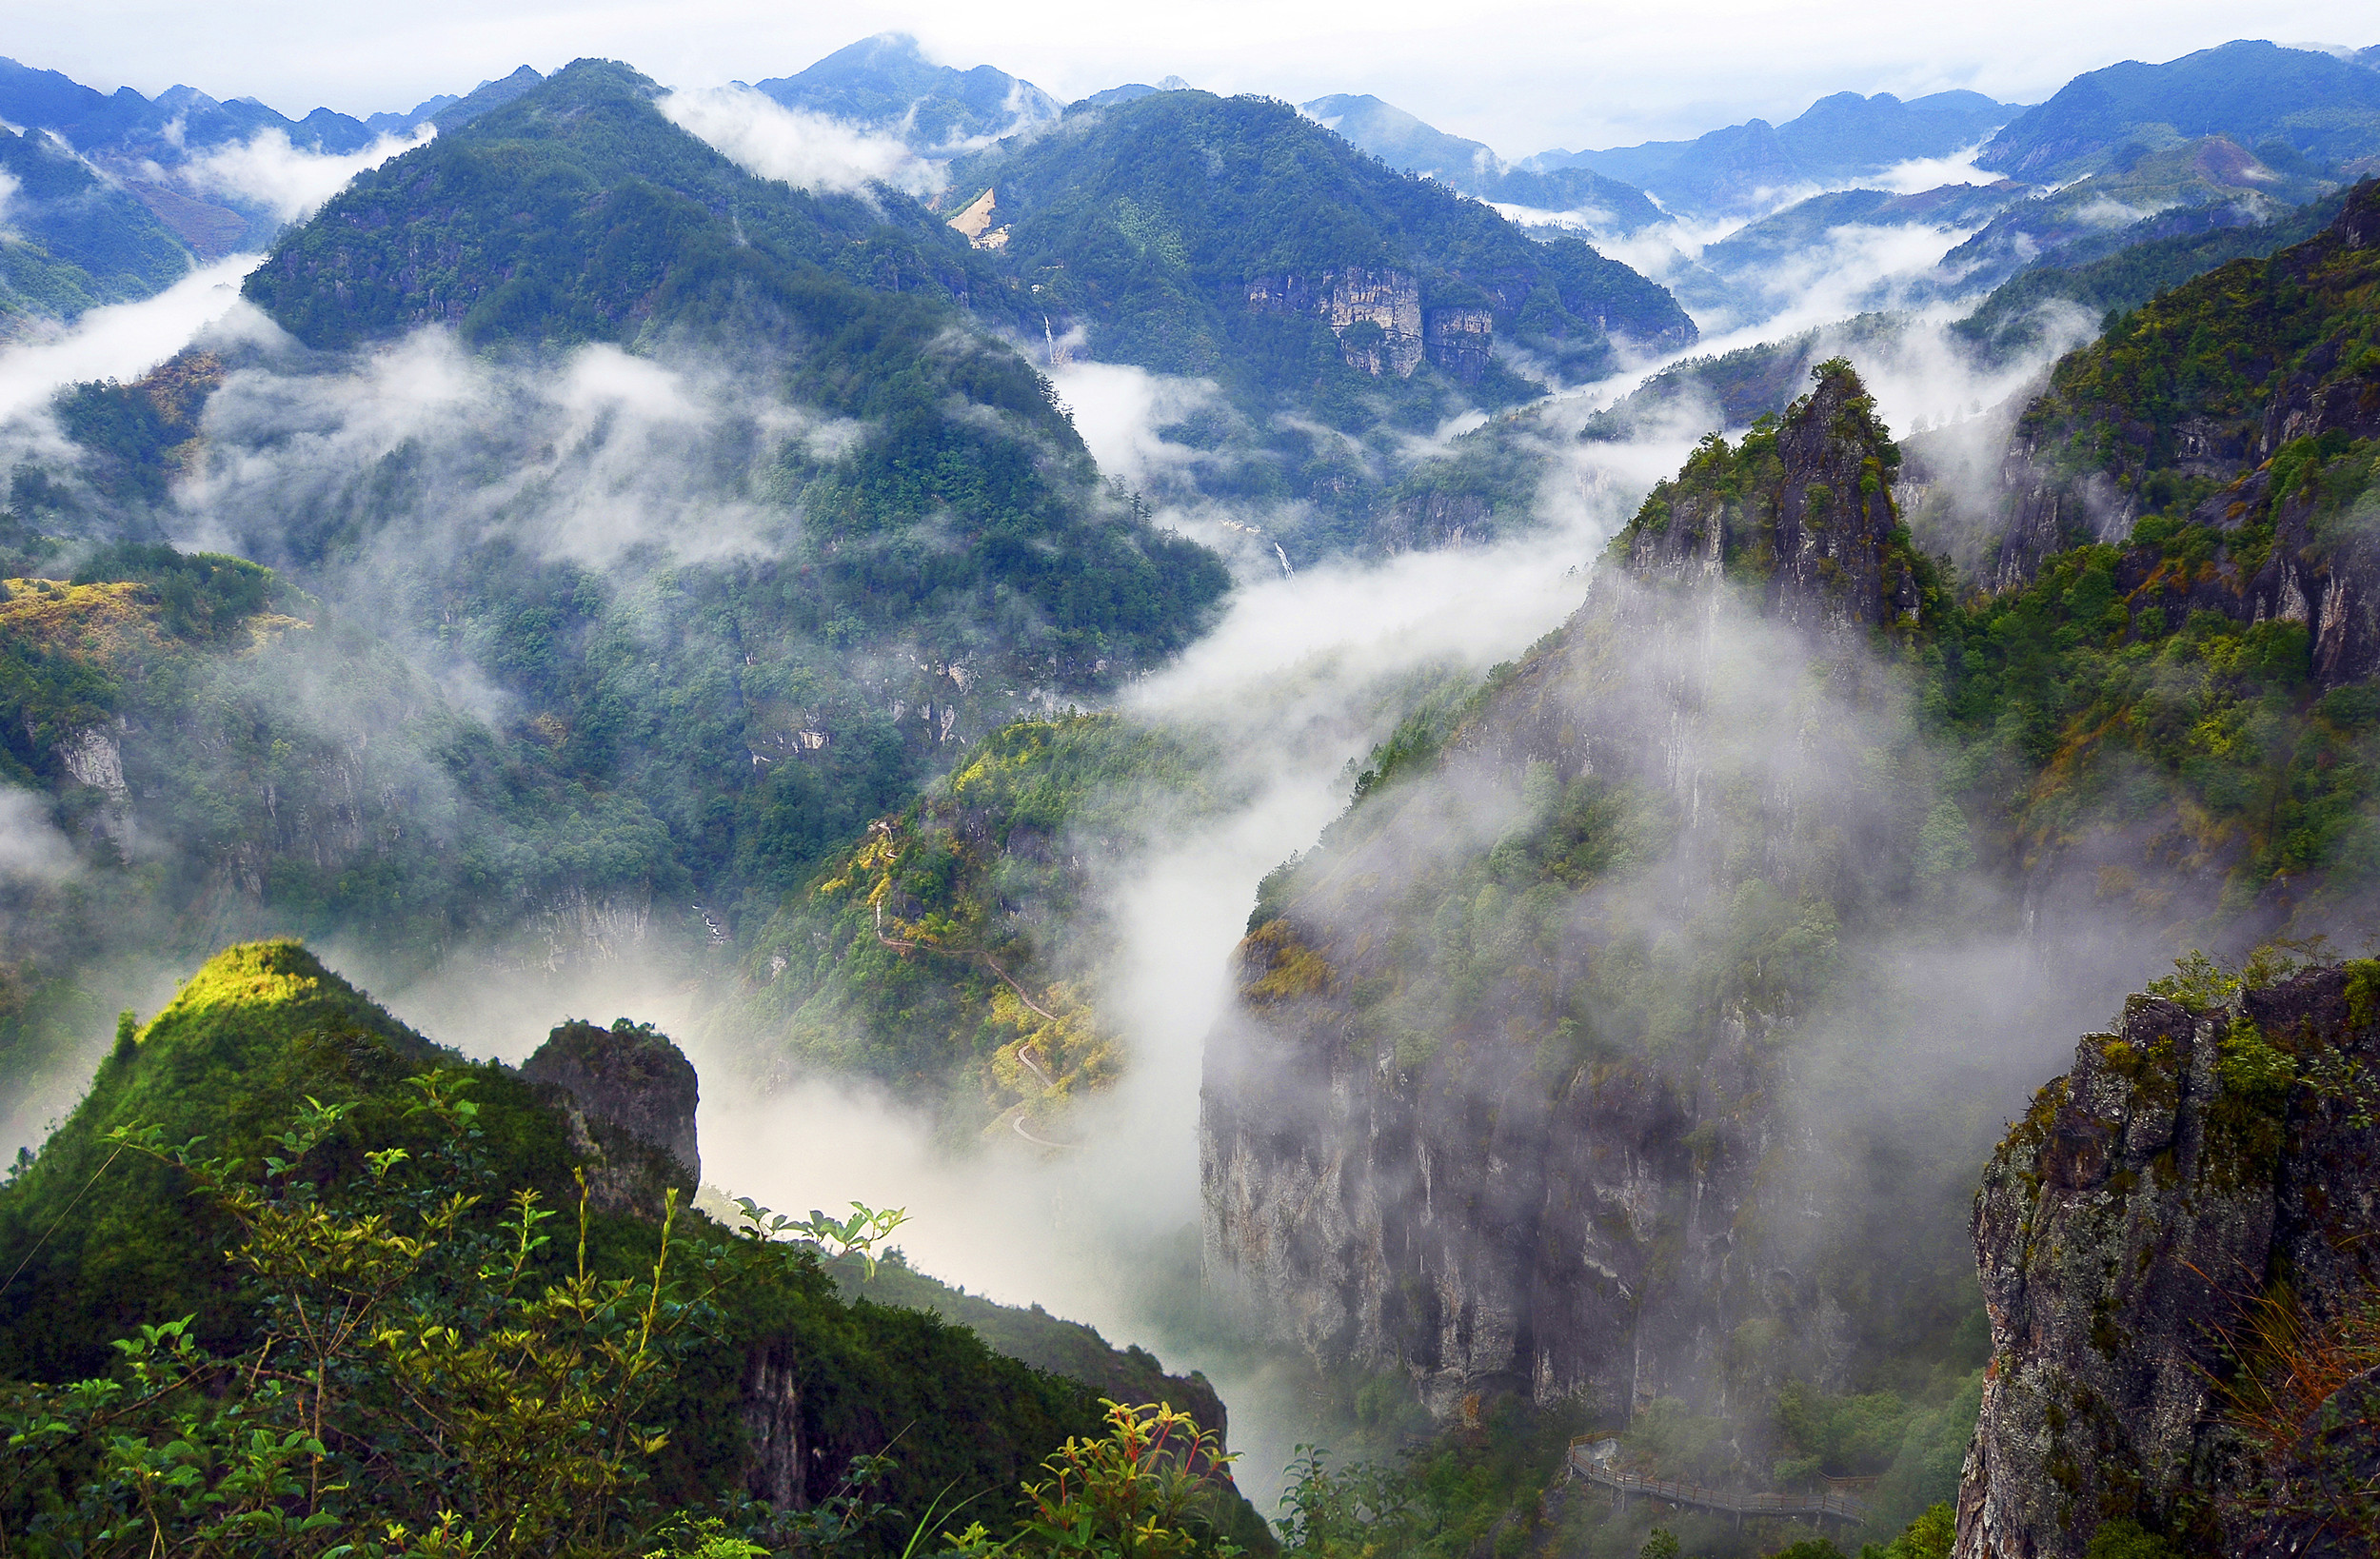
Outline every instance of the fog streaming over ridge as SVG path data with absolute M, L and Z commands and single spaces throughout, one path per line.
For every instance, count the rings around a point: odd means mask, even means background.
M 0 421 L 36 409 L 60 388 L 79 382 L 135 379 L 178 351 L 202 331 L 241 308 L 237 285 L 259 259 L 258 255 L 233 255 L 200 268 L 163 292 L 138 302 L 103 306 L 87 311 L 70 326 L 0 345 Z
M 342 190 L 356 176 L 434 138 L 435 125 L 426 121 L 407 134 L 385 134 L 364 148 L 347 154 L 295 148 L 285 129 L 263 129 L 245 142 L 228 143 L 203 150 L 169 173 L 159 169 L 154 176 L 178 180 L 198 193 L 262 207 L 282 223 L 299 223 Z
M 921 198 L 937 192 L 946 181 L 943 168 L 916 154 L 899 137 L 778 103 L 753 88 L 740 85 L 666 93 L 657 103 L 662 112 L 681 128 L 700 138 L 753 174 L 821 193 L 857 193 L 880 184 Z
M 218 328 L 224 338 L 263 343 L 229 372 L 205 409 L 206 458 L 179 484 L 169 526 L 180 542 L 285 562 L 309 562 L 329 526 L 350 523 L 359 506 L 397 504 L 369 528 L 394 523 L 374 544 L 408 552 L 458 550 L 502 535 L 542 557 L 604 565 L 637 548 L 659 547 L 682 562 L 754 553 L 781 541 L 786 515 L 762 502 L 770 470 L 787 449 L 829 457 L 849 438 L 848 425 L 799 409 L 769 389 L 764 362 L 728 363 L 712 354 L 632 354 L 604 343 L 580 346 L 553 361 L 502 360 L 467 352 L 447 329 L 426 328 L 333 365 L 307 361 L 264 315 L 243 304 Z M 367 486 L 394 459 L 406 473 L 399 488 Z

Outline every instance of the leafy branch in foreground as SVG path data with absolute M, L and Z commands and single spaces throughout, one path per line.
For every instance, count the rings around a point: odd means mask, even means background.
M 1228 1489 L 1226 1469 L 1236 1456 L 1222 1451 L 1219 1438 L 1166 1404 L 1126 1405 L 1104 1401 L 1109 1431 L 1099 1439 L 1069 1438 L 1043 1465 L 1050 1477 L 1024 1486 L 1026 1510 L 1017 1534 L 995 1544 L 981 1521 L 943 1540 L 952 1546 L 951 1559 L 987 1559 L 1005 1554 L 1020 1559 L 1052 1559 L 1079 1555 L 1109 1559 L 1182 1559 L 1199 1553 L 1227 1559 L 1244 1550 L 1214 1536 L 1218 1502 Z
M 734 1201 L 749 1233 L 763 1239 L 789 1236 L 815 1244 L 834 1257 L 857 1254 L 864 1264 L 868 1278 L 873 1279 L 879 1263 L 875 1250 L 900 1226 L 907 1221 L 906 1209 L 874 1210 L 856 1200 L 849 1204 L 854 1211 L 848 1218 L 838 1220 L 814 1208 L 806 1220 L 797 1221 L 781 1214 L 772 1214 L 748 1197 L 742 1197 Z

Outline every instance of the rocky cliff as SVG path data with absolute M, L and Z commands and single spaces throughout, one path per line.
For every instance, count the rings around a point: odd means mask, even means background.
M 1346 365 L 1376 378 L 1386 374 L 1409 379 L 1424 361 L 1466 385 L 1478 381 L 1494 358 L 1496 310 L 1458 304 L 1425 307 L 1421 285 L 1413 273 L 1398 269 L 1351 266 L 1325 269 L 1313 276 L 1293 273 L 1259 276 L 1247 283 L 1247 306 L 1252 312 L 1310 314 L 1328 326 L 1338 339 Z
M 1902 530 L 1889 483 L 1901 460 L 1855 373 L 1839 358 L 1814 369 L 1815 387 L 1779 421 L 1764 420 L 1736 450 L 1708 440 L 1676 481 L 1659 484 L 1623 536 L 1628 570 L 1638 579 L 1677 583 L 1732 580 L 1755 593 L 1766 616 L 1809 630 L 1918 622 L 1920 602 L 1907 534 Z
M 586 1159 L 590 1195 L 605 1211 L 660 1218 L 667 1190 L 677 1190 L 682 1205 L 689 1205 L 702 1181 L 696 1121 L 699 1087 L 695 1069 L 675 1043 L 650 1026 L 620 1018 L 607 1028 L 576 1019 L 556 1027 L 521 1072 L 568 1120 L 573 1147 Z
M 1403 1375 L 1442 1414 L 1483 1393 L 1581 1402 L 1618 1419 L 1661 1397 L 1749 1417 L 1786 1374 L 1840 1391 L 1854 1362 L 1854 1328 L 1818 1256 L 1811 1135 L 1776 1107 L 1793 1081 L 1795 1027 L 1832 968 L 1839 924 L 1891 899 L 1912 820 L 1892 779 L 1890 705 L 1837 651 L 1914 611 L 1885 478 L 1893 457 L 1850 370 L 1831 365 L 1811 395 L 1735 449 L 1715 442 L 1649 502 L 1573 621 L 1492 682 L 1435 760 L 1367 777 L 1360 800 L 1318 850 L 1270 880 L 1240 956 L 1240 1003 L 1207 1045 L 1200 1125 L 1206 1270 L 1266 1332 L 1324 1361 Z
M 2177 1553 L 2367 1554 L 2380 1535 L 2380 1508 L 2370 1491 L 2380 1455 L 2370 1431 L 2379 1253 L 2369 1239 L 2380 1208 L 2380 1143 L 2370 1068 L 2380 1053 L 2373 1022 L 2380 964 L 2313 969 L 2244 992 L 2180 978 L 2129 1003 L 2117 1032 L 2085 1036 L 2070 1073 L 2047 1085 L 1993 1159 L 1974 1206 L 1974 1239 L 1994 1351 L 1958 1505 L 1957 1559 L 2081 1559 L 2103 1526 L 2121 1521 L 2164 1537 Z

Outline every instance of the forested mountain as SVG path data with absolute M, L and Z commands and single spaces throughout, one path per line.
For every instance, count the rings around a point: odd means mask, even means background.
M 1070 114 L 1049 132 L 1006 142 L 955 167 L 945 208 L 992 200 L 985 245 L 1017 281 L 1015 325 L 1052 349 L 1215 383 L 1221 397 L 1161 436 L 1198 453 L 1197 494 L 1280 508 L 1298 556 L 1380 546 L 1382 496 L 1401 477 L 1387 432 L 1423 433 L 1468 407 L 1510 405 L 1540 392 L 1516 363 L 1565 379 L 1609 372 L 1624 350 L 1650 351 L 1693 340 L 1696 326 L 1668 292 L 1574 236 L 1538 242 L 1484 206 L 1436 182 L 1396 172 L 1280 103 L 1179 90 Z
M 930 215 L 756 180 L 660 116 L 642 77 L 588 61 L 359 181 L 250 277 L 250 295 L 305 346 L 293 356 L 250 345 L 187 354 L 134 386 L 86 385 L 55 410 L 81 455 L 17 470 L 10 503 L 29 528 L 98 540 L 212 531 L 268 562 L 195 639 L 173 618 L 174 590 L 225 588 L 235 565 L 139 550 L 87 557 L 76 588 L 19 587 L 17 599 L 58 630 L 30 639 L 22 774 L 63 801 L 100 871 L 94 894 L 42 901 L 33 918 L 67 966 L 145 945 L 201 951 L 233 930 L 368 928 L 379 948 L 423 968 L 466 943 L 566 959 L 645 941 L 728 935 L 985 733 L 1022 712 L 1105 690 L 1185 642 L 1228 581 L 1220 564 L 1105 487 L 1047 385 L 1017 353 L 973 329 L 952 297 L 983 264 Z M 387 376 L 426 373 L 448 386 L 388 427 L 373 420 Z M 462 664 L 503 691 L 471 714 L 433 685 Z M 27 996 L 10 1026 L 25 1045 L 69 1018 Z M 24 978 L 64 1001 L 73 981 L 45 957 Z M 335 410 L 289 446 L 292 405 Z M 268 635 L 241 624 L 298 591 Z M 321 674 L 347 690 L 325 709 L 308 690 Z M 118 891 L 144 907 L 131 921 L 101 909 Z M 148 875 L 117 875 L 142 850 Z
M 2380 73 L 2321 52 L 2281 48 L 2263 41 L 2236 41 L 2156 66 L 2129 61 L 2077 77 L 2047 101 L 2009 122 L 1977 157 L 1977 165 L 2031 182 L 2064 181 L 2114 167 L 2186 140 L 2219 135 L 2264 155 L 2296 173 L 2295 158 L 2312 165 L 2304 171 L 2370 172 L 2363 161 L 2380 153 Z
M 758 82 L 759 90 L 783 105 L 897 134 L 917 148 L 945 154 L 1057 119 L 1061 105 L 1037 87 L 985 65 L 964 70 L 930 62 L 912 36 L 888 32 L 845 47 L 795 74 Z
M 859 298 L 850 283 L 949 300 L 987 268 L 950 232 L 913 207 L 878 207 L 854 195 L 817 195 L 754 177 L 659 114 L 654 84 L 623 67 L 584 60 L 464 128 L 359 178 L 314 221 L 281 244 L 244 290 L 308 346 L 339 349 L 434 321 L 455 324 L 467 341 L 560 344 L 719 327 L 736 288 L 750 286 L 778 308 L 797 308 L 794 269 L 830 267 L 846 281 L 834 296 Z M 509 219 L 526 202 L 530 221 Z
M 1053 330 L 1084 324 L 1094 354 L 1169 371 L 1220 374 L 1267 398 L 1357 380 L 1328 373 L 1329 362 L 1367 380 L 1409 380 L 1423 364 L 1460 382 L 1495 372 L 1489 352 L 1498 335 L 1586 373 L 1611 357 L 1610 337 L 1648 344 L 1692 340 L 1692 326 L 1664 292 L 1577 240 L 1537 245 L 1484 207 L 1428 182 L 1398 175 L 1279 104 L 1179 90 L 1072 115 L 1054 131 L 994 149 L 954 170 L 958 195 L 991 187 L 1010 266 L 1035 284 Z

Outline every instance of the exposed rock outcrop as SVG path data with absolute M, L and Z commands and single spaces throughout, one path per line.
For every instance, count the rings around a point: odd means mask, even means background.
M 1401 501 L 1388 508 L 1376 523 L 1374 539 L 1382 551 L 1392 553 L 1483 544 L 1495 538 L 1495 503 L 1488 495 L 1474 493 L 1453 493 L 1435 490 Z
M 1487 308 L 1459 306 L 1432 309 L 1425 314 L 1424 347 L 1430 361 L 1452 377 L 1466 384 L 1475 383 L 1488 370 L 1494 355 L 1494 313 Z
M 2132 999 L 2118 1033 L 2085 1036 L 2071 1074 L 2047 1085 L 1994 1157 L 1977 1198 L 1973 1234 L 1994 1346 L 1981 1416 L 1959 1494 L 1957 1559 L 2080 1559 L 2103 1523 L 2131 1519 L 2192 1553 L 2369 1552 L 2360 1541 L 2340 1549 L 2342 1524 L 2359 1516 L 2337 1491 L 2380 1470 L 2363 1408 L 2367 1375 L 2294 1407 L 2286 1384 L 2273 1399 L 2297 1443 L 2276 1453 L 2230 1411 L 2226 1389 L 2278 1366 L 2252 1343 L 2257 1317 L 2283 1306 L 2311 1344 L 2380 1298 L 2380 1253 L 2370 1239 L 2380 1212 L 2380 1141 L 2365 1070 L 2380 1057 L 2371 1011 L 2379 965 L 2310 971 L 2208 1011 L 2148 996 Z
M 1473 383 L 1486 372 L 1494 357 L 1495 310 L 1468 304 L 1424 308 L 1422 286 L 1415 275 L 1401 269 L 1352 266 L 1321 271 L 1318 276 L 1284 274 L 1259 276 L 1246 285 L 1247 306 L 1257 313 L 1310 313 L 1326 323 L 1339 338 L 1346 365 L 1373 376 L 1410 377 L 1425 361 L 1460 382 Z
M 524 1077 L 551 1091 L 555 1103 L 566 1113 L 574 1147 L 586 1157 L 590 1199 L 604 1211 L 659 1218 L 667 1190 L 677 1189 L 682 1205 L 689 1205 L 702 1177 L 696 1123 L 699 1085 L 695 1070 L 674 1042 L 652 1028 L 622 1018 L 607 1029 L 576 1019 L 559 1026 L 521 1068 Z
M 1799 628 L 1829 630 L 1916 622 L 1920 604 L 1890 484 L 1899 458 L 1854 371 L 1840 362 L 1818 368 L 1815 390 L 1792 406 L 1771 434 L 1750 434 L 1735 463 L 1745 467 L 1743 483 L 1698 482 L 1696 462 L 1727 461 L 1730 451 L 1706 445 L 1676 482 L 1662 483 L 1625 534 L 1628 568 L 1639 578 L 1674 583 L 1707 583 L 1724 577 L 1757 584 L 1767 615 Z

